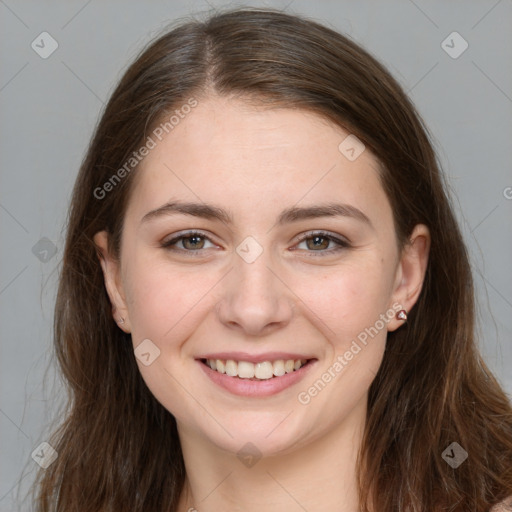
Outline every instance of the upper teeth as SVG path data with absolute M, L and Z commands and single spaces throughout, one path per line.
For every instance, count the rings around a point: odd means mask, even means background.
M 300 368 L 308 361 L 299 359 L 295 360 L 291 359 L 287 360 L 266 361 L 257 363 L 253 363 L 245 361 L 223 360 L 208 359 L 207 363 L 210 368 L 220 373 L 234 377 L 245 378 L 269 379 L 275 376 L 281 376 L 286 373 L 290 373 Z

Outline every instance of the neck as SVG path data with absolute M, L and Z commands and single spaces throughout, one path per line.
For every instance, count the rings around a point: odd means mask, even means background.
M 335 429 L 323 434 L 300 448 L 260 459 L 253 466 L 243 464 L 236 455 L 214 445 L 202 436 L 179 425 L 179 429 L 187 476 L 177 512 L 218 512 L 228 510 L 232 511 L 255 512 L 263 510 L 267 512 L 296 511 L 318 512 L 328 510 L 336 510 L 340 512 L 357 512 L 359 508 L 356 474 L 358 452 L 360 448 L 366 414 L 366 394 L 341 425 Z

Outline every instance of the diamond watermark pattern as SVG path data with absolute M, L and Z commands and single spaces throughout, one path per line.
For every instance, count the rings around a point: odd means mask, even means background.
M 57 459 L 58 455 L 57 451 L 47 442 L 43 442 L 35 448 L 31 455 L 32 459 L 44 469 L 46 469 Z
M 442 458 L 454 469 L 458 468 L 468 457 L 468 453 L 456 442 L 453 442 L 446 448 L 442 454 Z
M 339 144 L 338 149 L 348 160 L 352 162 L 356 160 L 365 150 L 365 146 L 363 142 L 353 134 L 350 134 Z
M 261 459 L 262 455 L 258 448 L 252 443 L 248 441 L 237 453 L 237 457 L 246 467 L 251 468 Z
M 43 236 L 32 248 L 32 252 L 41 262 L 45 263 L 49 261 L 57 252 L 57 248 L 53 242 L 47 238 Z
M 441 44 L 441 48 L 453 59 L 457 59 L 466 51 L 469 46 L 468 42 L 457 32 L 455 31 L 450 34 L 443 40 Z
M 55 51 L 59 46 L 57 42 L 48 32 L 44 31 L 34 39 L 31 44 L 32 49 L 43 59 L 49 58 Z
M 242 258 L 247 263 L 252 263 L 262 254 L 263 250 L 262 246 L 251 236 L 248 236 L 237 246 L 236 251 Z
M 149 339 L 145 339 L 135 348 L 134 353 L 136 357 L 143 365 L 148 366 L 152 364 L 160 355 L 160 349 Z

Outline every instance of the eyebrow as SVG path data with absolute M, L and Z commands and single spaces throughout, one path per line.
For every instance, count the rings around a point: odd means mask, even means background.
M 283 210 L 279 216 L 277 222 L 278 225 L 304 220 L 322 217 L 350 217 L 362 222 L 373 228 L 371 221 L 362 211 L 352 205 L 335 203 L 327 203 L 305 207 L 293 207 Z M 141 220 L 141 225 L 157 218 L 178 214 L 188 215 L 211 220 L 218 220 L 227 224 L 233 224 L 233 217 L 228 211 L 222 208 L 204 203 L 200 203 L 176 201 L 171 201 L 145 214 Z

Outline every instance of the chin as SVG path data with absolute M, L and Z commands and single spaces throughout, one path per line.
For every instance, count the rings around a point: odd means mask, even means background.
M 229 434 L 215 422 L 210 422 L 201 429 L 202 435 L 219 448 L 243 458 L 245 452 L 249 455 L 260 457 L 269 457 L 291 453 L 305 443 L 304 432 L 309 430 L 306 426 L 297 424 L 292 418 L 297 412 L 290 408 L 284 415 L 281 409 L 273 413 L 272 411 L 236 413 L 232 415 L 225 415 L 223 418 Z

